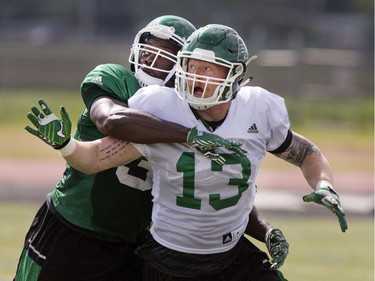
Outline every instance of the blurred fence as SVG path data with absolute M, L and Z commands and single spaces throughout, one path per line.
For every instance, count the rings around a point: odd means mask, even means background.
M 80 84 L 87 73 L 97 65 L 103 63 L 112 63 L 127 64 L 129 46 L 112 46 L 84 45 L 65 45 L 63 44 L 43 46 L 38 46 L 18 44 L 0 44 L 0 90 L 15 90 L 24 89 L 28 90 L 37 89 L 79 89 Z
M 259 58 L 250 64 L 250 75 L 255 77 L 252 83 L 266 88 L 276 93 L 297 96 L 313 96 L 317 98 L 356 98 L 369 97 L 373 95 L 373 70 L 371 61 L 365 59 L 364 54 L 354 50 L 320 49 L 307 48 L 298 50 L 259 50 L 256 54 Z M 85 75 L 98 64 L 105 63 L 118 63 L 128 67 L 130 43 L 122 45 L 78 44 L 62 44 L 37 46 L 20 44 L 0 43 L 0 90 L 39 89 L 79 89 L 80 84 Z

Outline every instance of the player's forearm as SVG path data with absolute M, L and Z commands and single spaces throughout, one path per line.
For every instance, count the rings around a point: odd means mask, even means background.
M 126 141 L 114 139 L 109 137 L 89 142 L 83 142 L 71 139 L 67 146 L 60 150 L 60 153 L 68 163 L 76 169 L 87 174 L 94 174 L 104 170 L 126 164 L 133 160 L 137 159 L 140 155 L 133 145 Z
M 316 149 L 316 152 L 307 156 L 304 160 L 301 165 L 301 169 L 306 180 L 313 189 L 315 189 L 318 182 L 322 180 L 326 180 L 333 184 L 333 177 L 331 168 L 328 161 L 320 151 Z
M 84 142 L 78 141 L 72 138 L 71 138 L 67 145 L 61 149 L 59 151 L 62 157 L 72 166 L 76 169 L 82 172 L 88 174 L 92 174 L 98 171 L 97 167 L 99 162 L 97 157 L 99 157 L 97 152 L 100 151 L 96 148 L 100 145 L 100 140 L 96 140 L 91 142 Z
M 255 206 L 254 206 L 250 214 L 249 215 L 249 221 L 245 231 L 246 234 L 262 242 L 265 242 L 265 236 L 268 230 L 272 229 L 272 225 L 267 221 L 265 219 L 260 213 Z
M 115 138 L 126 140 L 130 142 L 147 144 L 150 143 L 171 143 L 178 142 L 176 143 L 186 142 L 187 136 L 190 129 L 175 123 L 162 120 L 147 113 L 139 110 L 126 108 L 126 110 L 117 112 L 108 117 L 103 127 L 103 132 Z

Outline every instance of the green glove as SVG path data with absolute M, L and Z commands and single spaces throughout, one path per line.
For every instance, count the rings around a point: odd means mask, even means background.
M 327 181 L 320 181 L 317 186 L 317 190 L 307 195 L 303 196 L 303 202 L 313 202 L 326 207 L 338 217 L 339 222 L 342 232 L 345 232 L 348 228 L 347 223 L 345 217 L 345 211 L 341 206 L 338 194 L 333 190 L 332 184 Z
M 31 108 L 31 112 L 28 113 L 27 118 L 32 122 L 36 129 L 31 128 L 29 125 L 24 128 L 30 133 L 36 136 L 55 149 L 61 149 L 69 142 L 71 134 L 71 129 L 72 125 L 68 115 L 64 107 L 61 107 L 61 119 L 59 119 L 55 116 L 47 105 L 44 100 L 40 99 L 39 104 L 43 112 L 43 114 L 37 107 L 33 106 Z
M 225 139 L 217 135 L 200 131 L 194 126 L 189 132 L 187 138 L 187 143 L 195 148 L 204 155 L 210 159 L 222 165 L 225 163 L 225 159 L 221 156 L 215 152 L 215 148 L 219 147 L 223 147 L 228 149 L 228 150 L 232 151 L 240 157 L 245 157 L 246 150 L 241 148 L 241 143 L 236 143 Z
M 289 252 L 289 245 L 285 238 L 283 234 L 279 229 L 274 228 L 270 230 L 269 230 L 266 234 L 265 240 L 266 246 L 272 258 L 271 264 L 272 262 L 271 268 L 272 270 L 276 270 L 280 268 L 283 264 Z

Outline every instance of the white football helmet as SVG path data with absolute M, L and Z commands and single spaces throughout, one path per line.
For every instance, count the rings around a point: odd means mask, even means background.
M 176 55 L 156 47 L 146 44 L 146 40 L 151 37 L 155 37 L 161 39 L 168 40 L 180 49 L 185 44 L 186 40 L 196 29 L 190 22 L 183 18 L 171 15 L 167 15 L 156 18 L 152 21 L 136 35 L 130 53 L 129 61 L 131 65 L 131 68 L 142 87 L 149 85 L 165 85 L 175 75 L 177 59 Z M 170 69 L 164 69 L 156 67 L 155 64 L 159 57 L 162 57 L 172 62 L 174 66 Z M 143 69 L 150 69 L 168 74 L 164 80 L 154 77 L 146 73 Z M 141 63 L 141 58 L 142 54 L 154 54 L 152 62 L 148 64 L 144 63 Z

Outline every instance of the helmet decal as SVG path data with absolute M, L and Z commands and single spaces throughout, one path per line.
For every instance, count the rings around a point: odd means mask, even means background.
M 240 61 L 247 61 L 249 56 L 247 48 L 245 44 L 241 38 L 238 38 L 238 55 L 237 60 Z

